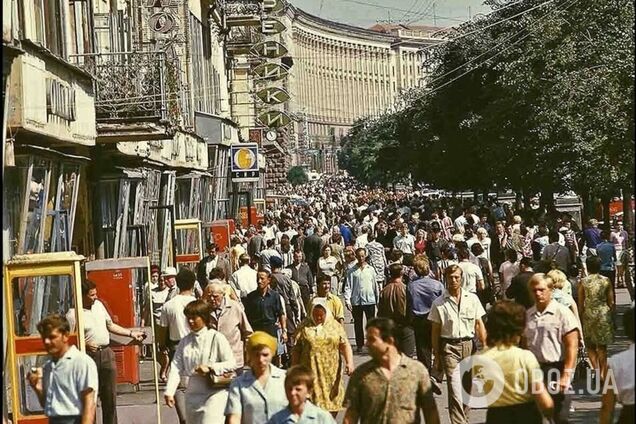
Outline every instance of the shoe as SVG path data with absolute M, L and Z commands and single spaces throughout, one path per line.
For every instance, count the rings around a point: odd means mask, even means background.
M 357 347 L 356 349 L 356 353 L 358 354 L 362 354 L 363 352 L 363 348 L 361 347 Z

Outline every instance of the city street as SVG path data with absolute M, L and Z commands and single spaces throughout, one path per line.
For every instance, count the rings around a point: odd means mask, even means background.
M 155 416 L 156 416 L 151 385 L 148 381 L 151 373 L 150 361 L 145 361 L 141 365 L 143 383 L 141 385 L 142 391 L 137 393 L 122 394 L 118 396 L 118 415 L 120 423 L 131 424 L 156 424 Z M 600 396 L 575 395 L 573 401 L 574 411 L 570 413 L 571 424 L 593 424 L 598 423 L 598 416 L 600 409 Z M 442 385 L 442 395 L 436 396 L 436 400 L 442 423 L 449 423 L 447 404 L 447 391 L 445 381 Z M 619 318 L 619 329 L 614 344 L 609 347 L 609 355 L 617 353 L 627 348 L 629 343 L 622 333 L 622 325 Z M 617 309 L 619 316 L 632 303 L 626 289 L 618 289 L 617 294 Z M 172 424 L 177 422 L 175 411 L 167 407 L 162 401 L 161 409 L 162 423 L 167 424 Z M 473 410 L 470 414 L 470 422 L 477 424 L 485 422 L 486 410 Z M 346 311 L 345 325 L 350 343 L 355 344 L 354 332 L 350 314 Z M 368 360 L 369 356 L 365 353 L 361 355 L 354 354 L 354 361 L 356 366 Z M 344 414 L 340 413 L 337 420 L 340 424 Z M 101 416 L 99 410 L 97 423 L 101 424 Z M 163 397 L 161 384 L 160 389 L 160 396 Z M 345 383 L 349 379 L 345 375 Z

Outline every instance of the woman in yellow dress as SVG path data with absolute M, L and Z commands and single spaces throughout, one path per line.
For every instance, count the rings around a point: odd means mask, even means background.
M 345 372 L 349 376 L 354 370 L 352 347 L 349 343 L 343 326 L 333 318 L 324 298 L 314 298 L 311 307 L 311 312 L 295 333 L 295 346 L 292 352 L 292 365 L 301 364 L 311 369 L 315 377 L 312 401 L 318 406 L 330 412 L 334 417 L 343 409 L 344 391 L 341 354 L 344 358 Z

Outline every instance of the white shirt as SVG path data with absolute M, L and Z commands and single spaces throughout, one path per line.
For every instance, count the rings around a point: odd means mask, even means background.
M 410 234 L 403 235 L 399 234 L 393 239 L 393 244 L 395 248 L 401 251 L 405 254 L 414 254 L 415 246 L 415 237 Z
M 170 396 L 174 395 L 182 377 L 192 377 L 196 368 L 200 365 L 206 365 L 212 369 L 215 375 L 220 375 L 234 370 L 236 366 L 235 359 L 229 343 L 223 334 L 215 330 L 205 327 L 198 331 L 189 333 L 178 344 L 170 369 L 166 386 L 165 394 Z M 207 377 L 189 378 L 187 392 L 209 392 Z
M 499 273 L 501 273 L 503 277 L 503 281 L 501 282 L 502 290 L 504 293 L 510 285 L 512 280 L 520 271 L 518 263 L 513 263 L 506 261 L 501 264 L 499 269 Z
M 179 294 L 165 303 L 161 309 L 160 326 L 169 328 L 169 337 L 171 341 L 178 341 L 182 339 L 191 332 L 185 315 L 184 314 L 184 310 L 187 304 L 197 299 L 191 295 L 183 295 Z
M 482 280 L 482 282 L 484 278 L 480 267 L 471 262 L 460 261 L 458 265 L 462 270 L 462 289 L 471 293 L 477 293 L 477 281 Z
M 54 361 L 50 356 L 43 366 L 43 389 L 45 401 L 44 412 L 49 417 L 82 415 L 82 392 L 90 388 L 96 398 L 98 390 L 98 376 L 96 364 L 88 355 L 80 351 L 73 344 L 61 359 Z
M 428 318 L 431 322 L 439 323 L 441 327 L 440 337 L 453 339 L 457 338 L 474 337 L 475 333 L 475 322 L 486 314 L 478 297 L 474 294 L 462 289 L 460 294 L 461 298 L 459 303 L 446 291 L 444 294 L 433 301 Z
M 366 233 L 364 233 L 362 234 L 356 238 L 356 241 L 354 247 L 355 249 L 362 248 L 366 247 L 366 246 L 368 243 L 368 234 Z
M 247 264 L 241 267 L 236 271 L 232 274 L 231 279 L 235 286 L 240 290 L 240 294 L 242 298 L 246 297 L 248 294 L 257 289 L 257 271 L 253 269 Z
M 618 399 L 622 405 L 634 405 L 635 374 L 634 371 L 636 365 L 634 357 L 635 351 L 635 344 L 632 342 L 626 350 L 612 356 L 608 360 L 610 370 L 613 374 L 616 385 Z
M 84 309 L 83 314 L 84 320 L 85 342 L 91 342 L 101 347 L 110 345 L 110 336 L 107 325 L 111 324 L 112 320 L 104 305 L 100 300 L 96 300 L 90 309 Z M 76 324 L 75 309 L 71 308 L 67 313 L 66 317 L 71 327 L 71 331 L 74 331 Z

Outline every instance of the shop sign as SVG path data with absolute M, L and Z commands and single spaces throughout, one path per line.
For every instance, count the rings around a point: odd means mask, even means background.
M 264 63 L 257 66 L 252 69 L 252 74 L 262 79 L 271 80 L 273 81 L 281 79 L 288 75 L 288 69 L 284 66 L 274 63 Z
M 290 99 L 289 95 L 284 89 L 277 87 L 268 87 L 257 91 L 256 95 L 260 100 L 267 104 L 274 105 L 283 103 Z
M 279 128 L 283 127 L 287 125 L 291 122 L 291 118 L 285 113 L 281 111 L 274 110 L 270 110 L 260 114 L 258 118 L 261 123 L 270 128 Z
M 262 57 L 272 59 L 281 57 L 287 54 L 288 49 L 280 43 L 272 40 L 261 42 L 253 46 L 251 50 L 252 54 Z
M 230 146 L 231 168 L 231 174 L 232 182 L 256 182 L 259 180 L 258 155 L 258 147 L 257 143 L 239 143 Z

